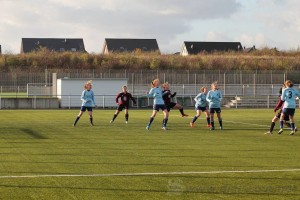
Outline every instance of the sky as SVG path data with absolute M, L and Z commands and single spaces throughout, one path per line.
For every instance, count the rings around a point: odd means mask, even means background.
M 172 53 L 179 52 L 184 41 L 240 41 L 243 46 L 250 47 L 254 45 L 258 48 L 268 47 L 283 50 L 297 50 L 300 45 L 300 0 L 294 0 L 0 0 L 0 44 L 4 53 L 20 53 L 21 38 L 83 38 L 86 50 L 91 53 L 101 53 L 105 38 L 153 38 L 157 40 L 162 53 Z

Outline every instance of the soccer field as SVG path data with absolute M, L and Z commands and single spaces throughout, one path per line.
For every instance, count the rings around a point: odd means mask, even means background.
M 148 110 L 139 111 L 131 110 L 129 124 L 125 124 L 124 113 L 120 113 L 114 124 L 108 124 L 114 112 L 113 110 L 95 110 L 94 115 L 95 127 L 90 127 L 87 113 L 84 114 L 76 127 L 71 126 L 79 110 L 0 110 L 0 199 L 99 199 L 135 199 L 139 200 L 150 199 L 270 199 L 300 199 L 300 132 L 290 137 L 288 129 L 280 136 L 274 131 L 274 135 L 264 135 L 274 114 L 272 110 L 231 110 L 223 110 L 224 130 L 216 129 L 213 133 L 206 127 L 204 115 L 197 120 L 194 130 L 189 127 L 189 123 L 196 111 L 188 110 L 189 118 L 181 118 L 177 110 L 171 111 L 168 125 L 169 131 L 160 130 L 163 115 L 158 113 L 149 132 L 145 129 L 152 111 Z M 300 117 L 297 110 L 296 115 L 296 125 L 300 125 Z M 280 125 L 276 124 L 276 132 Z

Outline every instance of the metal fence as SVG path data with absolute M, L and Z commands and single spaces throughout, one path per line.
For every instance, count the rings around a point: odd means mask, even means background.
M 43 72 L 36 73 L 26 72 L 22 72 L 0 73 L 0 86 L 25 86 L 29 83 L 42 83 L 45 85 L 52 84 L 52 73 L 57 73 L 57 78 L 62 78 L 66 77 L 71 78 L 84 78 L 88 79 L 99 78 L 128 78 L 128 84 L 150 84 L 154 78 L 158 78 L 163 82 L 168 82 L 171 84 L 187 84 L 187 85 L 203 83 L 208 84 L 217 81 L 221 84 L 225 84 L 246 85 L 250 84 L 254 85 L 259 84 L 282 84 L 285 80 L 290 79 L 296 83 L 300 83 L 300 71 L 288 71 L 290 72 L 282 71 L 241 71 L 203 70 L 126 70 L 66 70 L 46 70 Z

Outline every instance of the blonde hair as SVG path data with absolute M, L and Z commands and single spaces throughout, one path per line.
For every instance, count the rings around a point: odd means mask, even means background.
M 164 82 L 166 83 L 162 84 L 162 88 L 163 87 L 169 86 L 169 83 L 168 82 Z
M 88 85 L 92 85 L 92 80 L 90 80 L 86 82 L 84 86 L 84 90 L 85 88 L 86 90 Z
M 126 88 L 124 87 L 128 88 L 126 87 L 128 86 L 124 85 L 123 84 L 122 88 Z
M 294 84 L 293 83 L 291 80 L 287 80 L 285 83 L 285 86 L 288 87 L 293 87 Z
M 211 89 L 214 84 L 216 87 L 216 89 L 218 89 L 217 86 L 218 81 L 214 81 L 211 85 Z
M 204 92 L 204 89 L 208 89 L 206 88 L 208 87 L 204 86 L 200 88 L 200 92 Z
M 159 79 L 154 79 L 151 83 L 151 87 L 153 88 L 157 86 L 153 85 L 157 82 L 159 82 Z

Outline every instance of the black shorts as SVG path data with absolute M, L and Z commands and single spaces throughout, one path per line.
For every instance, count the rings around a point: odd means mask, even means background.
M 129 105 L 120 104 L 117 109 L 118 111 L 122 111 L 124 109 L 129 109 Z
M 198 106 L 198 108 L 197 106 L 195 110 L 199 110 L 204 112 L 205 111 L 208 109 L 206 107 L 202 107 Z
M 295 110 L 294 108 L 285 108 L 282 110 L 282 114 L 283 113 L 288 116 L 294 116 Z
M 169 103 L 171 104 L 166 105 L 166 107 L 169 113 L 170 109 L 171 109 L 175 107 L 176 105 L 176 103 L 172 102 Z
M 282 110 L 279 110 L 277 114 L 276 113 L 276 118 L 280 119 L 281 117 Z M 284 114 L 284 121 L 289 121 L 289 114 L 288 116 L 285 112 Z
M 80 110 L 83 112 L 85 112 L 87 110 L 90 112 L 94 111 L 93 110 L 93 108 L 92 107 L 82 106 Z
M 153 110 L 159 111 L 159 109 L 163 110 L 163 111 L 167 109 L 167 107 L 163 104 L 158 105 L 160 104 L 154 104 L 153 106 Z
M 216 112 L 217 113 L 221 113 L 221 108 L 210 108 L 209 110 L 211 114 L 214 114 Z

